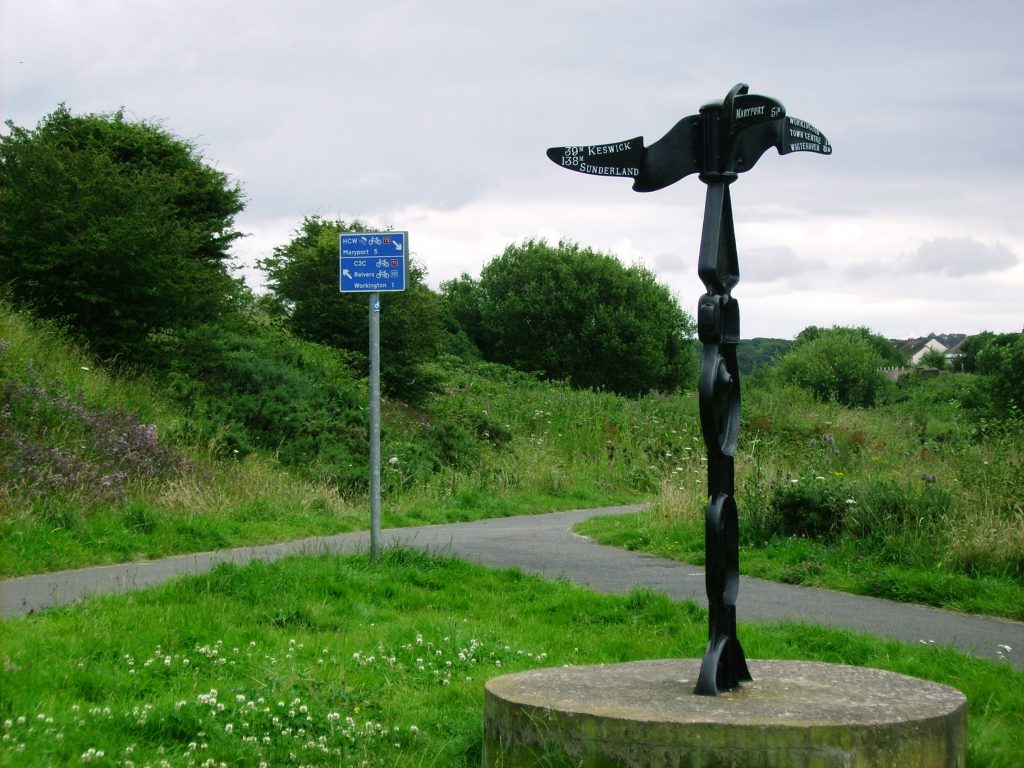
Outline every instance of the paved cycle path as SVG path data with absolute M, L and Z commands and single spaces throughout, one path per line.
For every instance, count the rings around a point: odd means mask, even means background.
M 571 531 L 573 525 L 589 517 L 637 511 L 644 507 L 636 505 L 408 528 L 383 530 L 383 546 L 405 545 L 451 555 L 491 567 L 514 567 L 552 579 L 565 578 L 604 593 L 625 593 L 634 588 L 648 588 L 676 600 L 692 599 L 706 608 L 704 573 L 700 567 L 598 544 Z M 971 615 L 819 589 L 782 584 L 741 576 L 737 609 L 740 621 L 797 620 L 854 630 L 913 643 L 947 645 L 986 659 L 1008 659 L 1017 669 L 1024 669 L 1024 623 Z M 203 572 L 222 562 L 242 564 L 255 559 L 270 560 L 294 554 L 344 553 L 369 550 L 369 534 L 365 532 L 173 557 L 159 560 L 88 568 L 0 581 L 0 617 L 12 617 L 79 601 L 91 595 L 116 593 L 155 585 L 180 576 Z

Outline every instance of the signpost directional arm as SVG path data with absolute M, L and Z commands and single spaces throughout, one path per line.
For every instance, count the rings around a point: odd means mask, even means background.
M 703 139 L 702 120 L 699 116 L 693 115 L 682 119 L 662 138 L 646 148 L 640 172 L 633 185 L 634 191 L 643 192 L 657 191 L 678 181 L 686 176 L 700 171 L 701 147 Z
M 643 136 L 631 139 L 599 145 L 579 145 L 551 148 L 547 150 L 547 157 L 563 168 L 591 175 L 635 177 L 640 173 L 640 164 L 643 157 Z

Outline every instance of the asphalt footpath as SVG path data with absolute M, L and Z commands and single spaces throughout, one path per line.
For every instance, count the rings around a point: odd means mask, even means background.
M 491 567 L 513 567 L 551 579 L 564 578 L 601 592 L 622 594 L 636 588 L 648 588 L 677 601 L 692 600 L 706 608 L 704 573 L 700 567 L 602 545 L 571 531 L 575 524 L 590 517 L 639 511 L 640 505 L 483 520 L 475 522 L 383 530 L 382 546 L 409 546 L 456 557 Z M 1018 669 L 1024 668 L 1024 623 L 960 613 L 813 588 L 775 583 L 741 576 L 737 609 L 739 622 L 793 620 L 847 629 L 916 644 L 950 646 L 985 659 L 1005 660 Z M 204 572 L 221 563 L 244 564 L 253 560 L 268 561 L 296 554 L 351 553 L 369 550 L 369 536 L 366 532 L 305 539 L 281 544 L 242 548 L 0 580 L 0 619 L 23 616 L 57 606 L 77 603 L 93 595 L 118 593 L 150 587 L 181 576 Z

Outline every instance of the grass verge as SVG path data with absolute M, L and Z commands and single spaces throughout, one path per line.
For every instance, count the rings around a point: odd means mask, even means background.
M 0 765 L 15 766 L 98 764 L 125 767 L 252 765 L 476 766 L 481 762 L 482 684 L 493 675 L 535 667 L 698 656 L 706 639 L 706 614 L 691 603 L 676 604 L 646 590 L 625 596 L 600 595 L 564 582 L 550 583 L 514 570 L 498 571 L 396 548 L 372 565 L 365 556 L 304 558 L 219 568 L 145 592 L 90 600 L 83 605 L 0 622 L 3 684 L 0 688 Z M 1024 674 L 1007 664 L 986 662 L 935 646 L 912 646 L 809 625 L 787 623 L 743 626 L 744 645 L 750 658 L 802 659 L 876 667 L 953 685 L 969 696 L 969 768 L 1016 768 L 1024 758 Z
M 792 584 L 811 586 L 970 613 L 1024 620 L 1024 586 L 1008 576 L 969 576 L 942 570 L 938 563 L 931 570 L 886 562 L 846 538 L 832 544 L 796 537 L 776 537 L 764 543 L 742 545 L 740 551 L 741 571 L 743 575 Z M 688 519 L 666 519 L 662 508 L 655 504 L 651 509 L 634 514 L 592 518 L 575 526 L 576 531 L 600 543 L 625 548 L 696 565 L 704 565 L 704 523 L 695 515 Z

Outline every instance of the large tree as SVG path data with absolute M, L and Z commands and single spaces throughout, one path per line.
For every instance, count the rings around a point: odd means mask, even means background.
M 442 286 L 452 312 L 487 359 L 530 371 L 539 371 L 549 378 L 566 380 L 578 387 L 602 388 L 633 396 L 653 390 L 672 391 L 694 383 L 697 363 L 692 344 L 693 321 L 681 308 L 673 294 L 642 266 L 625 267 L 616 257 L 563 241 L 553 247 L 542 239 L 529 239 L 519 244 L 513 244 L 483 268 L 479 282 L 465 276 Z
M 8 284 L 13 300 L 41 315 L 62 320 L 102 357 L 141 355 L 154 334 L 199 323 L 217 317 L 238 289 L 227 268 L 229 244 L 240 235 L 233 228 L 233 218 L 243 207 L 241 189 L 224 174 L 206 164 L 194 146 L 152 123 L 125 120 L 124 113 L 73 115 L 62 105 L 31 130 L 6 122 L 7 134 L 0 136 L 0 281 Z
M 314 216 L 305 219 L 289 243 L 278 247 L 260 264 L 267 274 L 271 300 L 285 317 L 288 328 L 301 338 L 367 355 L 368 347 L 368 304 L 366 295 L 342 295 L 339 290 L 339 237 L 341 233 L 371 231 L 360 221 L 329 220 Z M 405 291 L 384 293 L 381 298 L 381 386 L 389 393 L 411 400 L 417 400 L 429 392 L 436 383 L 425 363 L 433 360 L 444 345 L 445 335 L 441 299 L 424 284 L 424 269 L 414 258 L 410 263 L 409 280 Z

